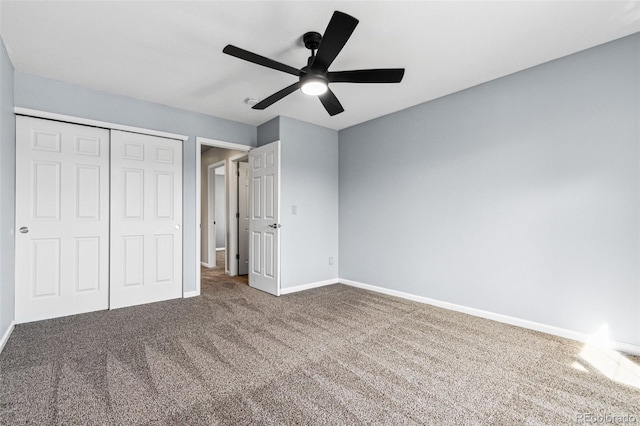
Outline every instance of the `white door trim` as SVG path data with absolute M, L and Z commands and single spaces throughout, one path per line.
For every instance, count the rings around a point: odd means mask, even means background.
M 248 151 L 256 147 L 241 144 L 223 141 L 217 140 L 201 137 L 196 137 L 196 142 L 198 146 L 202 145 L 211 146 L 228 149 L 243 151 Z
M 226 171 L 227 175 L 225 181 L 225 190 L 228 197 L 227 212 L 227 234 L 228 238 L 225 240 L 226 250 L 225 254 L 227 259 L 225 273 L 231 276 L 238 276 L 238 262 L 234 255 L 238 253 L 238 224 L 239 220 L 236 216 L 238 203 L 238 193 L 237 189 L 238 181 L 238 172 L 237 161 L 247 157 L 247 154 L 242 153 L 229 157 Z
M 196 287 L 195 291 L 184 295 L 184 297 L 191 297 L 200 295 L 201 291 L 201 275 L 200 270 L 201 248 L 201 175 L 202 171 L 201 158 L 201 147 L 202 145 L 248 152 L 253 146 L 244 145 L 240 144 L 200 137 L 196 137 L 196 210 L 196 259 L 195 263 L 196 277 Z M 229 214 L 230 206 L 233 204 L 230 199 L 227 208 L 227 228 L 233 231 L 234 228 L 230 219 L 231 214 Z M 226 180 L 226 188 L 229 188 L 229 183 L 233 177 L 230 173 Z M 231 241 L 227 241 L 227 250 L 229 250 Z M 237 234 L 237 225 L 235 228 L 235 234 Z M 226 252 L 228 258 L 229 251 Z M 227 266 L 231 262 L 226 262 Z M 227 168 L 226 172 L 231 171 Z M 231 219 L 235 220 L 235 216 Z M 237 270 L 237 263 L 235 267 Z
M 104 128 L 106 129 L 127 131 L 134 133 L 138 133 L 172 139 L 176 139 L 184 141 L 188 140 L 189 136 L 182 135 L 142 128 L 95 120 L 37 110 L 20 107 L 15 107 L 14 110 L 15 114 L 58 121 Z
M 249 194 L 249 164 L 247 155 L 245 159 L 236 161 L 235 166 L 238 170 L 238 182 L 236 190 L 238 195 L 237 209 L 238 213 L 238 244 L 237 251 L 238 257 L 237 261 L 238 267 L 238 275 L 248 275 L 249 261 L 249 209 L 250 205 Z M 239 167 L 244 164 L 246 167 Z

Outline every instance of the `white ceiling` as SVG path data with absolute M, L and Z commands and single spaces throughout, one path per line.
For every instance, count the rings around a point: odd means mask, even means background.
M 1 1 L 0 32 L 16 70 L 258 126 L 279 114 L 335 129 L 341 129 L 640 31 L 640 3 L 636 1 L 545 1 L 391 2 L 267 1 L 254 2 L 174 1 L 101 2 L 89 1 Z M 346 46 L 333 64 L 331 70 L 395 67 L 406 67 L 405 79 L 399 84 L 375 85 L 333 84 L 332 88 L 345 108 L 344 113 L 330 118 L 319 101 L 297 92 L 263 111 L 254 111 L 243 101 L 249 97 L 262 99 L 296 81 L 296 77 L 249 63 L 221 53 L 225 44 L 231 44 L 299 68 L 305 65 L 309 52 L 302 46 L 301 35 L 309 30 L 323 33 L 334 10 L 340 10 L 361 20 Z

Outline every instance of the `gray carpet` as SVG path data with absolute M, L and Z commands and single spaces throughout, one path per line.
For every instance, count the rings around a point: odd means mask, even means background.
M 635 415 L 640 423 L 640 389 L 612 381 L 579 356 L 584 345 L 556 337 L 345 286 L 334 285 L 276 298 L 248 287 L 245 280 L 232 280 L 219 271 L 205 271 L 201 297 L 68 317 L 17 326 L 0 357 L 1 425 L 39 424 L 46 425 L 120 425 L 365 424 L 575 424 L 577 414 Z M 638 358 L 625 357 L 626 368 L 640 368 Z

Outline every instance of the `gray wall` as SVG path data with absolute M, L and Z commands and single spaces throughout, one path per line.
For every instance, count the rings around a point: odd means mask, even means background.
M 13 112 L 14 100 L 14 70 L 6 51 L 3 41 L 0 38 L 0 338 L 5 334 L 14 318 L 14 266 L 15 251 L 14 247 L 15 199 L 15 120 Z
M 338 278 L 338 183 L 338 132 L 333 130 L 285 117 L 279 117 L 279 137 L 281 143 L 281 287 L 284 288 Z M 297 206 L 297 215 L 292 214 L 292 205 Z M 333 257 L 333 265 L 329 265 L 329 257 Z M 266 139 L 273 139 L 273 134 Z
M 340 277 L 404 292 L 586 333 L 593 333 L 606 323 L 613 340 L 640 345 L 639 222 L 640 33 L 341 131 L 340 136 Z
M 113 94 L 98 91 L 67 83 L 22 73 L 15 72 L 15 105 L 17 106 L 85 118 L 180 134 L 189 135 L 189 140 L 184 143 L 183 150 L 183 282 L 185 291 L 195 291 L 196 237 L 195 211 L 196 205 L 195 181 L 196 177 L 196 136 L 254 146 L 257 142 L 257 127 L 231 121 Z
M 257 127 L 257 141 L 258 147 L 268 143 L 278 140 L 280 136 L 280 117 L 277 117 Z

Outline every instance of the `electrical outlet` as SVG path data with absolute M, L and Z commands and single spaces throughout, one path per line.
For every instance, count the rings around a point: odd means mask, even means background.
M 291 210 L 292 215 L 296 215 L 297 213 L 297 205 L 292 205 Z
M 333 265 L 333 257 L 329 257 L 329 265 Z

